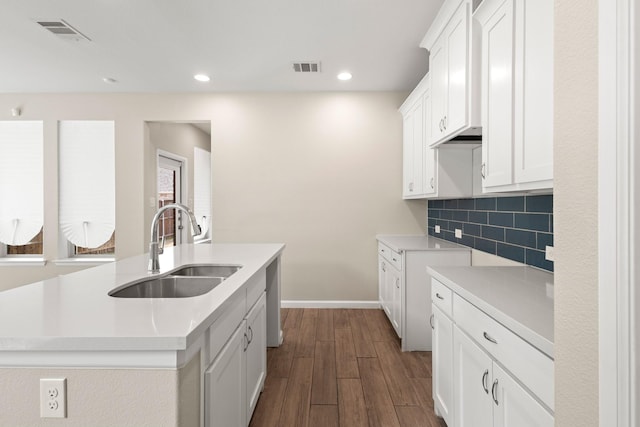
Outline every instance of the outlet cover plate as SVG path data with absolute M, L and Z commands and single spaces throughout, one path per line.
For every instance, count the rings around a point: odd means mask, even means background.
M 460 229 L 455 229 L 455 238 L 461 239 L 462 237 L 462 230 Z
M 546 246 L 545 249 L 545 259 L 548 261 L 555 261 L 555 257 L 554 248 L 553 246 Z
M 59 379 L 40 379 L 40 414 L 41 418 L 66 418 L 66 378 Z
M 435 233 L 439 234 L 441 232 L 440 227 L 439 225 L 435 225 Z

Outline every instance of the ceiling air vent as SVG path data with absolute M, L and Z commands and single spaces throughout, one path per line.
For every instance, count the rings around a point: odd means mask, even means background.
M 315 73 L 320 72 L 320 61 L 309 61 L 305 62 L 293 62 L 293 68 L 295 72 L 304 73 Z
M 69 41 L 91 41 L 89 38 L 77 30 L 68 23 L 62 19 L 58 21 L 37 21 L 37 23 L 45 29 L 52 33 L 59 38 Z

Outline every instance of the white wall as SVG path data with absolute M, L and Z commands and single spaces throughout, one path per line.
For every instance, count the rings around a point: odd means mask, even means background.
M 425 233 L 426 202 L 401 200 L 401 157 L 402 121 L 397 109 L 407 93 L 293 93 L 288 94 L 98 94 L 79 95 L 47 94 L 0 94 L 0 120 L 10 120 L 10 108 L 22 106 L 24 120 L 43 119 L 45 123 L 45 257 L 53 260 L 57 248 L 56 121 L 64 119 L 110 119 L 116 122 L 116 241 L 118 258 L 146 252 L 149 215 L 144 180 L 146 121 L 212 121 L 213 239 L 220 242 L 283 242 L 288 244 L 283 257 L 282 299 L 375 300 L 377 293 L 377 264 L 375 234 L 380 233 Z M 6 289 L 69 271 L 49 265 L 43 268 L 0 267 L 0 289 Z
M 598 426 L 598 257 L 597 209 L 598 63 L 597 49 L 598 43 L 598 0 L 555 0 L 555 54 L 554 187 L 555 271 L 555 370 L 556 391 L 555 412 L 557 426 L 584 426 Z

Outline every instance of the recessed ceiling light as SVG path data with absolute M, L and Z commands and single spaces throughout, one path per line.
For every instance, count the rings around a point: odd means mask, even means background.
M 117 83 L 117 80 L 113 78 L 109 77 L 105 77 L 101 80 L 106 83 L 111 84 Z
M 210 77 L 208 75 L 202 74 L 196 74 L 195 76 L 194 74 L 194 79 L 201 82 L 208 82 L 210 81 Z
M 348 72 L 344 71 L 346 72 L 340 72 L 342 73 L 338 74 L 337 78 L 340 80 L 346 81 L 351 79 L 352 78 L 352 74 Z

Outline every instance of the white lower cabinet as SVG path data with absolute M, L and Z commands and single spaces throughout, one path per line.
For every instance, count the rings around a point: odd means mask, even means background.
M 433 335 L 432 341 L 433 345 L 432 355 L 433 371 L 433 390 L 434 408 L 437 415 L 442 417 L 449 426 L 454 426 L 454 411 L 453 404 L 454 400 L 453 391 L 453 321 L 434 305 L 432 321 Z
M 491 318 L 434 279 L 431 287 L 441 298 L 433 298 L 433 396 L 436 415 L 441 416 L 449 427 L 549 427 L 554 426 L 553 407 L 553 361 L 516 335 L 499 325 Z
M 527 391 L 494 361 L 462 331 L 454 325 L 454 350 L 455 418 L 455 427 L 507 427 L 511 426 L 524 427 L 551 427 L 555 424 L 552 415 Z
M 205 372 L 205 418 L 207 427 L 247 426 L 246 357 L 245 349 L 246 339 L 246 321 L 243 321 L 233 334 L 227 343 L 210 366 Z
M 204 371 L 203 379 L 204 385 L 204 427 L 246 427 L 251 419 L 266 378 L 267 331 L 266 308 L 266 277 L 264 272 L 249 279 L 245 293 L 233 298 L 224 312 L 214 323 L 208 332 L 209 350 L 207 360 L 213 360 Z
M 246 370 L 247 374 L 246 380 L 247 388 L 247 421 L 249 421 L 255 409 L 258 399 L 263 388 L 266 375 L 266 294 L 263 294 L 246 316 L 247 330 Z

